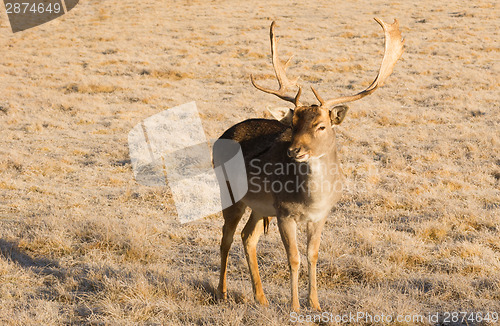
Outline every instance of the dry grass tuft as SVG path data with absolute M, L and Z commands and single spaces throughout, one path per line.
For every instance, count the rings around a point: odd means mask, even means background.
M 399 18 L 406 42 L 405 54 L 384 86 L 368 98 L 351 104 L 348 116 L 336 132 L 346 183 L 343 199 L 329 218 L 322 239 L 318 267 L 319 298 L 324 311 L 340 314 L 361 311 L 373 314 L 422 314 L 449 311 L 500 312 L 500 118 L 498 84 L 498 19 L 491 1 L 461 2 L 424 2 L 341 1 L 299 2 L 292 6 L 282 1 L 228 2 L 185 1 L 159 5 L 157 1 L 89 1 L 81 1 L 68 15 L 33 29 L 12 35 L 3 12 L 0 32 L 2 41 L 0 119 L 0 320 L 5 325 L 58 325 L 62 324 L 161 325 L 281 325 L 290 323 L 288 266 L 275 221 L 258 245 L 258 260 L 270 308 L 255 306 L 238 228 L 230 255 L 227 304 L 214 300 L 219 268 L 220 214 L 181 226 L 176 217 L 175 207 L 169 188 L 144 187 L 135 182 L 128 153 L 127 134 L 140 121 L 167 108 L 196 100 L 208 139 L 214 139 L 232 124 L 247 118 L 263 117 L 267 108 L 284 104 L 251 88 L 248 74 L 253 73 L 264 86 L 276 87 L 269 54 L 268 23 L 277 19 L 281 57 L 295 54 L 289 76 L 302 78 L 304 103 L 315 103 L 307 87 L 312 85 L 327 97 L 352 94 L 372 82 L 382 56 L 382 34 L 370 17 Z M 303 263 L 300 276 L 301 305 L 306 313 L 307 268 Z M 305 229 L 300 226 L 300 251 L 305 254 Z

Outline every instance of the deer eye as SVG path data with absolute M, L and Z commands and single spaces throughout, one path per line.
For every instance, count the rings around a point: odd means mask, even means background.
M 323 124 L 321 127 L 320 125 L 317 129 L 317 131 L 321 131 L 326 129 L 326 128 Z

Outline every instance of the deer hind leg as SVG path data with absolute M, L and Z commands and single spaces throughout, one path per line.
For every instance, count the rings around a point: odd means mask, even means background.
M 227 300 L 227 281 L 226 283 L 227 269 L 228 255 L 231 245 L 233 241 L 233 237 L 237 226 L 243 215 L 245 211 L 246 205 L 240 202 L 239 202 L 223 210 L 223 216 L 225 221 L 223 228 L 223 234 L 220 247 L 221 261 L 221 266 L 219 283 L 218 288 L 216 293 L 218 300 Z
M 317 295 L 316 271 L 316 267 L 318 256 L 318 252 L 320 244 L 321 235 L 322 229 L 326 220 L 326 217 L 321 220 L 317 222 L 308 222 L 307 229 L 307 251 L 309 282 L 309 289 L 308 300 L 310 307 L 316 310 L 321 311 Z
M 264 217 L 252 211 L 251 215 L 241 234 L 244 246 L 247 261 L 250 273 L 255 300 L 259 303 L 265 306 L 269 305 L 264 293 L 259 273 L 256 251 L 256 247 L 261 234 L 263 233 L 265 225 L 265 221 Z
M 278 217 L 278 225 L 281 237 L 287 254 L 289 266 L 290 273 L 291 289 L 291 303 L 292 309 L 296 312 L 298 312 L 300 308 L 298 296 L 298 282 L 300 263 L 300 255 L 298 249 L 296 237 L 296 222 L 293 218 L 289 217 Z

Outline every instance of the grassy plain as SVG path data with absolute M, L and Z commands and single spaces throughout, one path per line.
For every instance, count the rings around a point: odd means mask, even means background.
M 383 36 L 372 16 L 389 21 L 398 16 L 407 49 L 385 86 L 371 96 L 353 104 L 343 124 L 337 128 L 339 150 L 347 183 L 343 198 L 329 218 L 324 231 L 318 265 L 319 300 L 324 310 L 333 314 L 357 313 L 404 315 L 457 311 L 500 313 L 500 176 L 499 7 L 492 1 L 296 1 L 181 1 L 85 0 L 61 19 L 12 35 L 4 9 L 0 10 L 0 318 L 2 325 L 68 324 L 151 325 L 282 325 L 290 320 L 288 268 L 275 220 L 258 246 L 260 269 L 270 308 L 255 306 L 239 232 L 231 250 L 228 276 L 229 302 L 220 304 L 213 299 L 219 271 L 219 244 L 222 222 L 220 213 L 182 226 L 178 221 L 169 189 L 141 186 L 135 182 L 129 159 L 127 134 L 140 120 L 166 109 L 195 99 L 208 137 L 214 139 L 231 125 L 246 118 L 263 117 L 268 106 L 282 106 L 278 99 L 252 89 L 248 74 L 271 78 L 268 32 L 270 21 L 277 20 L 282 56 L 296 54 L 290 73 L 328 97 L 353 93 L 366 87 L 376 74 L 383 52 Z M 303 264 L 300 279 L 301 304 L 306 314 L 307 269 Z M 305 254 L 305 234 L 301 228 L 301 252 Z M 312 103 L 313 95 L 306 90 L 303 99 Z

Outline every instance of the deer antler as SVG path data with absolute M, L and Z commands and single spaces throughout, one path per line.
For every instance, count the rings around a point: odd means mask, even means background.
M 399 30 L 399 23 L 397 19 L 395 19 L 393 24 L 388 24 L 377 18 L 373 18 L 382 26 L 385 36 L 385 46 L 384 55 L 380 69 L 376 78 L 368 88 L 361 92 L 355 95 L 336 98 L 324 101 L 316 91 L 315 89 L 311 87 L 314 94 L 321 104 L 321 107 L 328 108 L 343 103 L 351 102 L 362 98 L 372 93 L 380 86 L 382 86 L 385 80 L 392 72 L 396 62 L 401 56 L 403 52 L 403 47 L 404 41 Z
M 286 70 L 290 63 L 293 56 L 288 59 L 284 65 L 278 57 L 277 44 L 277 40 L 274 32 L 274 28 L 276 24 L 273 20 L 270 29 L 271 49 L 273 66 L 279 85 L 279 90 L 273 90 L 265 88 L 256 84 L 253 75 L 250 76 L 253 86 L 262 91 L 271 94 L 275 95 L 284 100 L 294 103 L 295 107 L 300 105 L 299 100 L 301 93 L 301 89 L 297 84 L 298 78 L 291 80 L 290 81 L 286 75 Z M 295 97 L 285 96 L 289 89 L 296 86 L 300 88 L 299 89 Z

